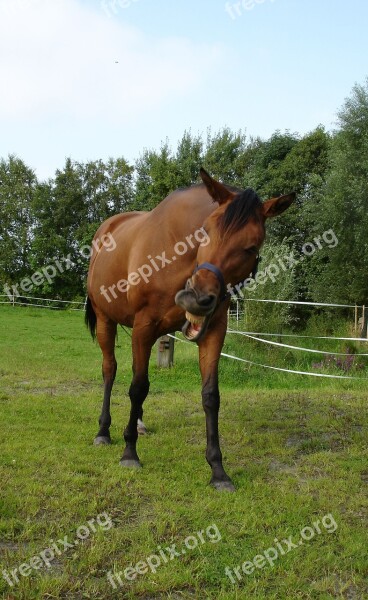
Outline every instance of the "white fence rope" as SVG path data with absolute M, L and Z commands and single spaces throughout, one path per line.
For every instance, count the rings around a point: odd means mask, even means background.
M 362 305 L 352 305 L 331 303 L 320 303 L 316 302 L 296 301 L 277 300 L 269 299 L 263 299 L 245 298 L 246 303 L 250 301 L 255 302 L 270 303 L 303 305 L 316 306 L 334 307 L 349 308 L 362 308 Z
M 339 375 L 335 375 L 316 373 L 309 372 L 296 370 L 287 369 L 263 364 L 248 360 L 221 352 L 220 355 L 227 358 L 235 360 L 255 366 L 266 368 L 278 371 L 296 374 L 303 375 L 318 377 L 322 377 L 334 379 L 364 380 L 367 380 L 368 378 L 364 377 L 360 377 Z M 178 341 L 183 343 L 192 344 L 192 342 L 187 341 L 170 334 L 168 335 Z
M 0 297 L 7 297 L 9 301 L 0 301 L 0 304 L 9 305 L 17 305 L 39 307 L 43 308 L 61 310 L 61 307 L 55 306 L 48 306 L 43 304 L 33 303 L 28 302 L 28 300 L 34 300 L 46 302 L 60 303 L 64 304 L 73 305 L 83 305 L 85 301 L 70 301 L 36 297 L 21 296 L 17 297 L 15 296 L 11 298 L 8 294 L 0 294 Z M 70 308 L 70 310 L 74 310 L 79 311 L 84 309 L 82 308 Z M 27 300 L 27 302 L 22 301 L 22 299 Z
M 308 372 L 304 371 L 294 370 L 277 367 L 272 366 L 259 363 L 231 355 L 221 352 L 220 355 L 227 358 L 235 360 L 252 365 L 279 371 L 302 375 L 312 376 L 317 377 L 322 377 L 336 379 L 363 380 L 367 380 L 368 378 L 351 376 L 325 374 Z M 187 341 L 170 334 L 168 335 L 178 341 L 183 343 L 192 344 L 192 342 Z
M 14 305 L 23 306 L 41 307 L 41 308 L 57 310 L 61 310 L 61 308 L 56 306 L 47 306 L 39 304 L 29 303 L 15 302 Z M 13 305 L 13 303 L 5 302 L 0 302 L 0 304 L 5 304 L 9 305 L 9 304 Z M 69 309 L 72 310 L 82 310 L 80 309 Z
M 327 351 L 313 349 L 285 344 L 264 339 L 254 336 L 247 334 L 245 334 L 246 337 L 260 342 L 276 346 L 281 347 L 287 348 L 295 350 L 308 352 L 313 353 L 330 355 L 347 356 L 368 356 L 368 353 L 346 353 Z M 368 341 L 366 339 L 363 341 Z
M 82 301 L 70 301 L 62 300 L 37 297 L 17 296 L 19 297 L 14 297 L 14 299 L 19 298 L 31 299 L 36 300 L 41 300 L 51 302 L 61 303 L 74 304 L 81 304 L 84 302 Z M 6 294 L 0 294 L 0 296 L 5 297 L 7 296 L 9 299 L 9 303 L 11 303 L 14 301 Z
M 250 335 L 257 336 L 284 337 L 299 338 L 318 339 L 331 340 L 352 341 L 367 342 L 368 340 L 367 338 L 340 337 L 328 336 L 301 335 L 297 334 L 268 333 L 264 332 L 243 332 L 241 331 L 228 329 L 226 333 L 237 334 L 246 336 Z

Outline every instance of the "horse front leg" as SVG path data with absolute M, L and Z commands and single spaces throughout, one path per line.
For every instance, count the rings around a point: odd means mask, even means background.
M 149 385 L 148 370 L 149 362 L 152 346 L 155 340 L 153 332 L 147 325 L 140 327 L 136 317 L 133 329 L 132 336 L 133 366 L 133 379 L 129 391 L 131 406 L 129 422 L 124 432 L 124 438 L 126 445 L 120 462 L 120 466 L 140 468 L 142 466 L 139 459 L 136 448 L 138 433 L 141 426 L 143 414 L 142 405 L 149 392 Z
M 210 482 L 212 486 L 219 490 L 235 491 L 235 488 L 230 478 L 226 473 L 223 467 L 222 460 L 222 455 L 219 442 L 218 419 L 220 404 L 220 397 L 218 383 L 218 365 L 221 351 L 226 332 L 227 324 L 227 319 L 226 310 L 221 308 L 221 312 L 211 324 L 211 328 L 206 334 L 203 339 L 198 342 L 199 350 L 199 362 L 202 380 L 202 401 L 206 419 L 206 429 L 207 439 L 206 458 L 212 470 L 212 477 Z

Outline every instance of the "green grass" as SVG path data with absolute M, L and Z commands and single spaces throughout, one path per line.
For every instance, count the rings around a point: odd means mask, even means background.
M 119 334 L 117 353 L 119 368 L 112 401 L 112 446 L 93 447 L 102 396 L 100 351 L 84 329 L 81 313 L 5 307 L 0 309 L 0 399 L 2 430 L 0 450 L 0 594 L 7 599 L 176 599 L 291 599 L 367 598 L 368 469 L 367 464 L 367 381 L 325 380 L 270 371 L 223 359 L 221 365 L 222 402 L 220 424 L 224 463 L 236 486 L 236 494 L 217 493 L 208 486 L 210 471 L 204 459 L 205 428 L 200 399 L 200 385 L 194 345 L 176 344 L 174 369 L 157 370 L 154 355 L 151 368 L 151 393 L 145 404 L 145 419 L 150 434 L 139 439 L 139 455 L 145 468 L 136 473 L 118 466 L 123 447 L 121 433 L 128 417 L 129 401 L 127 394 L 131 373 L 130 339 L 122 330 Z M 86 540 L 60 554 L 48 567 L 34 571 L 11 588 L 1 576 L 1 570 L 18 568 L 59 539 L 75 540 L 78 528 L 105 512 L 114 523 L 111 529 L 98 528 Z M 266 565 L 232 584 L 224 568 L 235 568 L 291 535 L 294 542 L 300 539 L 300 531 L 330 513 L 338 526 L 333 533 L 322 527 L 321 533 L 277 559 L 273 567 Z M 214 525 L 221 538 L 212 543 L 207 534 L 197 547 L 130 581 L 122 576 L 123 586 L 114 590 L 108 582 L 107 571 L 118 573 L 173 544 L 183 550 L 185 538 Z M 269 349 L 237 336 L 227 336 L 225 351 L 258 362 L 308 371 L 320 358 L 285 350 Z M 367 368 L 363 365 L 347 374 L 367 377 Z M 343 351 L 335 341 L 320 347 Z

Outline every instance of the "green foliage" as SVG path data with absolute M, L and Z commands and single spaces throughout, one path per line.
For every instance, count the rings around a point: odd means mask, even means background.
M 199 171 L 203 164 L 203 143 L 200 136 L 192 136 L 191 131 L 185 132 L 182 138 L 179 142 L 175 157 L 176 171 L 176 181 L 177 187 L 186 187 L 194 184 L 198 181 Z
M 262 331 L 279 332 L 285 327 L 295 323 L 295 318 L 292 306 L 287 304 L 279 304 L 259 302 L 254 300 L 272 299 L 285 300 L 298 300 L 298 291 L 296 281 L 296 267 L 288 268 L 288 261 L 284 258 L 290 255 L 290 248 L 285 242 L 275 243 L 266 242 L 262 248 L 258 274 L 256 280 L 246 287 L 243 293 L 243 297 L 247 300 L 244 304 L 246 319 L 245 326 L 254 331 Z
M 299 139 L 296 134 L 283 133 L 276 131 L 269 140 L 264 141 L 257 139 L 254 145 L 253 159 L 251 168 L 248 172 L 247 177 L 247 181 L 248 185 L 256 189 L 260 196 L 264 198 L 280 195 L 286 190 L 276 187 L 280 177 L 280 169 L 282 169 L 282 165 L 291 151 L 298 143 Z M 287 191 L 292 191 L 288 186 Z
M 303 243 L 308 239 L 308 227 L 300 217 L 301 211 L 306 203 L 313 206 L 315 202 L 314 187 L 317 180 L 323 185 L 328 171 L 329 161 L 328 154 L 331 137 L 320 127 L 300 139 L 288 133 L 281 135 L 278 131 L 267 142 L 258 142 L 258 148 L 255 153 L 254 164 L 249 182 L 256 188 L 264 199 L 292 192 L 297 192 L 297 199 L 293 208 L 285 213 L 282 218 L 270 221 L 268 225 L 268 232 L 272 238 L 281 242 L 286 237 L 293 245 Z
M 322 225 L 326 229 L 333 229 L 339 241 L 338 246 L 331 251 L 318 253 L 313 259 L 314 277 L 312 270 L 308 274 L 308 281 L 312 296 L 317 299 L 332 300 L 352 303 L 356 302 L 364 304 L 368 302 L 368 239 L 367 235 L 368 223 L 368 78 L 364 86 L 356 85 L 339 113 L 339 122 L 340 128 L 334 138 L 331 153 L 331 170 L 328 177 L 325 193 L 318 200 L 318 228 Z
M 159 153 L 153 150 L 145 150 L 140 158 L 136 161 L 136 171 L 135 194 L 133 205 L 134 210 L 151 210 L 163 199 L 171 192 L 176 189 L 176 163 L 167 139 L 166 142 L 162 145 Z
M 245 152 L 247 147 L 245 134 L 240 131 L 234 134 L 227 126 L 213 135 L 210 129 L 207 132 L 206 150 L 203 159 L 206 170 L 210 172 L 214 177 L 219 179 L 225 183 L 241 186 L 244 175 L 243 170 L 243 162 L 242 157 Z
M 0 244 L 1 248 L 0 259 L 0 284 L 7 284 L 15 282 L 28 273 L 30 266 L 30 257 L 32 214 L 32 204 L 36 187 L 36 177 L 33 171 L 25 165 L 23 161 L 15 156 L 9 156 L 7 160 L 0 159 Z
M 133 168 L 128 165 L 124 159 L 111 159 L 105 164 L 100 160 L 83 164 L 67 159 L 63 170 L 57 170 L 55 180 L 39 184 L 35 193 L 33 208 L 34 223 L 30 262 L 34 272 L 42 266 L 55 264 L 55 259 L 66 268 L 58 269 L 57 275 L 51 282 L 45 281 L 38 291 L 50 297 L 70 299 L 84 294 L 85 279 L 88 267 L 88 250 L 95 232 L 103 221 L 114 214 L 130 209 L 132 201 L 132 182 Z M 69 262 L 64 262 L 67 256 Z
M 158 152 L 147 148 L 135 164 L 136 172 L 135 192 L 133 205 L 135 210 L 150 210 L 171 192 L 180 187 L 187 187 L 198 182 L 199 178 L 199 171 L 202 165 L 215 177 L 225 182 L 234 185 L 241 185 L 243 174 L 243 155 L 246 150 L 246 139 L 244 134 L 240 132 L 234 135 L 229 128 L 224 128 L 215 134 L 208 129 L 205 148 L 201 137 L 192 135 L 190 131 L 186 131 L 179 142 L 175 154 L 171 148 L 167 139 Z

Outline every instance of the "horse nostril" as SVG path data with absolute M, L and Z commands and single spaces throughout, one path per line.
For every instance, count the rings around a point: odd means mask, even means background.
M 199 298 L 198 299 L 198 305 L 206 307 L 212 305 L 216 299 L 216 296 L 213 294 L 208 294 L 210 295 L 203 296 Z

